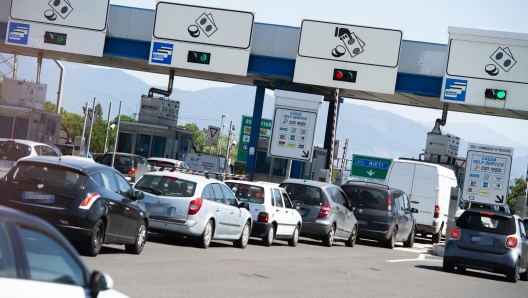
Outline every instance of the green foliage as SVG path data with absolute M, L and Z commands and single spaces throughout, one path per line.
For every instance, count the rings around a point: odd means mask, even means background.
M 0 96 L 2 93 L 3 81 L 0 81 Z
M 516 178 L 515 181 L 515 185 L 511 185 L 510 184 L 509 189 L 508 199 L 507 202 L 513 214 L 515 211 L 515 207 L 516 201 L 518 196 L 524 196 L 524 194 L 526 187 L 526 182 L 525 177 L 521 176 L 520 178 Z
M 84 120 L 82 116 L 78 114 L 69 112 L 62 110 L 62 120 L 61 124 L 69 131 L 71 140 L 69 141 L 73 142 L 75 138 L 75 136 L 80 136 L 82 132 L 83 120 Z
M 56 106 L 57 105 L 49 101 L 45 101 L 44 105 L 44 109 L 46 112 L 50 112 L 55 113 Z
M 127 115 L 121 114 L 121 118 L 120 116 L 121 121 L 137 122 L 138 121 L 134 118 Z M 118 116 L 117 116 L 109 123 L 114 124 L 116 124 L 118 119 Z

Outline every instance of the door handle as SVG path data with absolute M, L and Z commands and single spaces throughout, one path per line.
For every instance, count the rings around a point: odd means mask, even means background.
M 128 211 L 130 210 L 128 207 L 124 208 Z
M 411 203 L 418 204 L 420 203 L 417 201 L 411 201 Z
M 279 212 L 281 210 L 277 209 L 276 212 Z
M 340 210 L 339 206 L 336 206 L 336 209 L 339 210 Z
M 217 212 L 221 211 L 217 208 L 216 211 Z
M 231 211 L 231 214 L 234 214 L 234 211 Z
M 289 213 L 289 211 L 284 211 L 287 213 Z
M 115 205 L 115 203 L 111 201 L 109 201 L 110 206 L 111 205 Z

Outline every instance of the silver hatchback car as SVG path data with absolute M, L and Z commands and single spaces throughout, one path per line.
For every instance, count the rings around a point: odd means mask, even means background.
M 443 262 L 443 271 L 452 272 L 455 266 L 462 273 L 468 268 L 505 274 L 508 281 L 515 283 L 519 279 L 528 281 L 528 240 L 524 225 L 520 217 L 513 214 L 487 209 L 467 209 L 460 217 L 450 232 L 450 238 L 446 244 Z

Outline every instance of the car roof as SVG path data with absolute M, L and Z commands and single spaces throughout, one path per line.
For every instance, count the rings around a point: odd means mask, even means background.
M 118 155 L 125 156 L 135 157 L 144 158 L 143 156 L 129 153 L 115 152 L 116 156 Z M 112 152 L 107 152 L 103 155 L 111 155 L 114 153 Z
M 492 209 L 474 208 L 470 208 L 466 210 L 467 211 L 477 213 L 477 212 L 481 212 L 492 213 L 492 214 L 504 217 L 511 218 L 513 217 L 520 218 L 520 217 L 514 214 L 509 213 Z
M 184 161 L 174 159 L 164 158 L 155 157 L 151 157 L 146 160 L 148 161 L 161 161 L 172 162 L 176 162 L 180 163 Z
M 289 183 L 294 184 L 302 184 L 311 186 L 324 188 L 332 186 L 339 187 L 330 183 L 323 182 L 311 180 L 295 179 L 286 179 L 288 180 L 284 180 L 281 184 Z
M 49 144 L 42 143 L 28 140 L 16 139 L 0 138 L 0 141 L 13 141 L 16 143 L 22 144 L 35 146 L 38 145 L 46 145 L 51 147 L 51 145 Z
M 171 172 L 162 171 L 158 172 L 149 172 L 144 174 L 143 176 L 168 176 L 185 180 L 198 183 L 200 182 L 215 181 L 221 182 L 221 181 L 211 178 L 209 179 L 204 176 L 203 176 L 188 174 L 180 172 Z
M 55 156 L 33 156 L 29 157 L 26 157 L 18 161 L 18 164 L 31 163 L 33 162 L 49 164 L 58 165 L 71 168 L 79 171 L 87 173 L 102 169 L 111 169 L 115 171 L 114 169 L 105 165 L 92 162 L 88 160 L 83 160 L 75 158 L 67 158 Z
M 456 177 L 453 170 L 448 168 L 444 165 L 430 162 L 426 162 L 422 160 L 413 160 L 401 159 L 397 159 L 392 161 L 393 164 L 397 162 L 397 163 L 418 164 L 426 166 L 430 166 L 436 168 L 438 172 L 439 175 L 449 177 L 455 179 L 456 179 Z
M 350 180 L 346 183 L 341 186 L 352 185 L 360 185 L 380 187 L 381 189 L 381 187 L 392 190 L 399 190 L 395 188 L 392 188 L 388 185 L 387 184 L 369 181 L 362 181 L 354 180 Z
M 235 183 L 249 185 L 261 187 L 271 187 L 275 188 L 284 189 L 282 188 L 281 186 L 280 188 L 278 183 L 274 183 L 261 181 L 253 182 L 249 181 L 233 180 L 225 180 L 224 183 L 230 182 Z

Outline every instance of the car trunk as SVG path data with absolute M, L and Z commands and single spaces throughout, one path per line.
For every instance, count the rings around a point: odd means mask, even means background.
M 280 186 L 284 188 L 287 192 L 291 200 L 294 207 L 299 207 L 299 213 L 301 214 L 303 222 L 307 222 L 308 223 L 316 221 L 323 205 L 327 200 L 323 192 L 320 188 L 302 184 L 281 184 Z
M 236 182 L 229 181 L 224 183 L 232 190 L 236 197 L 240 202 L 248 202 L 250 209 L 250 213 L 253 219 L 257 222 L 259 213 L 267 211 L 264 204 L 265 200 L 272 201 L 271 192 L 267 198 L 263 187 L 257 186 Z
M 349 199 L 352 206 L 356 208 L 354 214 L 357 220 L 359 229 L 379 231 L 387 231 L 388 211 L 388 190 L 367 185 L 362 185 L 346 184 L 341 187 Z

